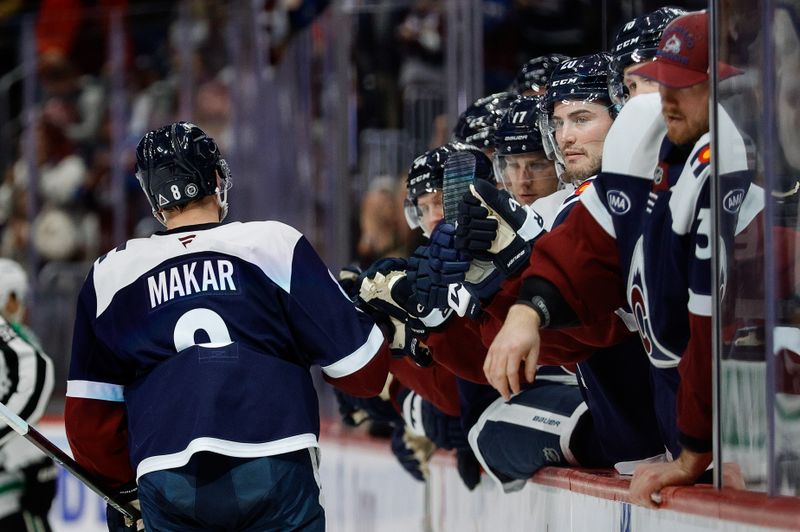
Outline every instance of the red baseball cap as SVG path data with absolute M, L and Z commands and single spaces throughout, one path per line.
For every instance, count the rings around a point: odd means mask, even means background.
M 670 88 L 685 88 L 709 80 L 708 12 L 704 10 L 687 13 L 673 20 L 663 31 L 654 60 L 641 66 L 635 70 L 635 74 L 655 81 Z M 720 80 L 728 78 L 742 73 L 742 71 L 725 63 L 718 62 L 718 75 Z

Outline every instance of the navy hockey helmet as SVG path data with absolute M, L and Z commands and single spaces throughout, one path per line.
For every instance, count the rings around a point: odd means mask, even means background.
M 577 100 L 601 103 L 608 105 L 612 104 L 608 90 L 608 68 L 611 56 L 605 52 L 601 52 L 576 58 L 560 63 L 552 73 L 547 90 L 542 101 L 543 109 L 552 114 L 555 103 L 560 101 Z
M 545 90 L 552 73 L 558 64 L 571 58 L 561 54 L 550 54 L 541 56 L 531 59 L 524 64 L 519 71 L 510 89 L 518 94 L 522 94 L 527 91 L 532 91 L 536 93 L 540 93 Z
M 601 52 L 572 59 L 560 63 L 552 75 L 545 95 L 540 102 L 539 126 L 543 139 L 545 149 L 549 158 L 561 162 L 554 136 L 554 129 L 550 119 L 556 103 L 564 101 L 580 101 L 596 103 L 607 107 L 611 115 L 614 119 L 619 109 L 611 100 L 608 89 L 608 70 L 611 56 L 605 52 Z
M 154 216 L 164 225 L 166 221 L 163 214 L 164 210 L 184 205 L 192 201 L 216 193 L 221 209 L 221 220 L 227 213 L 227 190 L 231 187 L 230 172 L 226 161 L 222 159 L 215 141 L 197 126 L 188 122 L 178 122 L 149 132 L 140 141 L 136 150 L 137 159 L 136 176 L 150 203 Z M 217 179 L 218 175 L 222 183 L 218 186 Z
M 617 34 L 611 52 L 612 56 L 609 67 L 609 92 L 613 102 L 622 105 L 628 100 L 628 92 L 623 82 L 624 74 L 624 69 L 634 64 L 644 62 L 655 57 L 659 42 L 663 31 L 672 20 L 686 13 L 683 9 L 672 7 L 662 7 L 654 11 L 638 17 L 626 23 Z
M 485 180 L 495 183 L 491 160 L 476 146 L 459 142 L 452 142 L 428 151 L 414 159 L 408 172 L 407 183 L 407 194 L 405 202 L 405 215 L 409 226 L 413 229 L 421 226 L 421 213 L 417 205 L 417 199 L 424 194 L 435 192 L 442 189 L 444 178 L 444 168 L 447 160 L 452 154 L 466 151 L 474 155 L 476 163 L 476 178 Z
M 493 147 L 493 135 L 499 121 L 504 115 L 511 103 L 516 99 L 517 95 L 509 92 L 500 92 L 479 99 L 474 102 L 460 115 L 452 134 L 452 140 L 473 145 L 482 149 Z
M 535 152 L 543 150 L 542 136 L 538 128 L 539 107 L 541 98 L 529 96 L 521 96 L 511 104 L 507 112 L 498 125 L 494 135 L 495 153 L 505 155 Z
M 542 97 L 520 96 L 511 106 L 495 132 L 495 151 L 493 155 L 494 174 L 496 179 L 502 183 L 507 190 L 513 191 L 512 185 L 514 180 L 511 175 L 519 171 L 520 161 L 519 155 L 530 154 L 541 153 L 539 160 L 525 162 L 527 169 L 524 174 L 526 180 L 549 179 L 554 179 L 556 175 L 553 163 L 544 158 L 547 153 L 542 135 L 539 128 L 540 101 Z

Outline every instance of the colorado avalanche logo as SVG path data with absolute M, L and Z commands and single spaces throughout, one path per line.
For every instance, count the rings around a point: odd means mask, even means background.
M 633 277 L 633 281 L 628 288 L 628 298 L 639 332 L 643 347 L 648 357 L 651 357 L 653 352 L 653 346 L 649 337 L 650 323 L 649 325 L 647 305 L 641 281 L 641 276 L 637 274 Z
M 613 214 L 620 215 L 626 214 L 631 209 L 631 200 L 627 194 L 619 190 L 609 190 L 606 194 L 609 209 L 611 210 Z
M 724 210 L 731 214 L 736 214 L 739 210 L 743 202 L 745 191 L 742 189 L 735 189 L 728 192 L 723 199 L 722 204 Z
M 644 266 L 643 239 L 640 238 L 635 247 L 632 257 L 627 289 L 628 302 L 636 321 L 643 347 L 653 366 L 660 368 L 675 367 L 681 359 L 659 343 L 653 330 L 650 312 L 650 308 Z
M 674 34 L 664 43 L 663 50 L 669 53 L 674 54 L 680 54 L 681 50 L 682 44 L 681 40 Z

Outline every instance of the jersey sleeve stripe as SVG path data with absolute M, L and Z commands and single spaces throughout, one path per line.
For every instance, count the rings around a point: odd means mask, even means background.
M 597 190 L 595 186 L 590 186 L 579 196 L 579 200 L 583 203 L 587 210 L 591 215 L 607 234 L 616 239 L 615 231 L 611 215 L 606 208 L 598 195 Z
M 707 295 L 698 294 L 689 289 L 688 311 L 691 313 L 698 316 L 711 316 L 711 309 L 712 305 L 711 296 Z
M 69 380 L 67 383 L 67 390 L 66 395 L 69 397 L 100 400 L 116 402 L 124 402 L 124 386 L 107 383 L 79 380 Z
M 377 325 L 374 325 L 366 342 L 352 353 L 332 364 L 321 368 L 324 373 L 332 378 L 341 378 L 354 373 L 367 365 L 379 350 L 384 341 L 384 337 Z

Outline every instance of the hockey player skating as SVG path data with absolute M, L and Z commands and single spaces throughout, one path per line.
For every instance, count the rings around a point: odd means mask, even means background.
M 388 373 L 388 349 L 378 326 L 347 299 L 307 240 L 293 228 L 275 221 L 220 224 L 226 213 L 230 173 L 213 140 L 192 123 L 180 122 L 147 133 L 137 146 L 137 176 L 156 217 L 167 229 L 147 238 L 130 240 L 95 261 L 79 296 L 65 409 L 67 436 L 76 460 L 94 474 L 140 502 L 146 530 L 325 530 L 317 471 L 319 414 L 308 366 L 319 365 L 327 381 L 355 396 L 379 394 Z M 116 511 L 108 513 L 111 530 L 124 527 Z
M 0 258 L 0 400 L 29 423 L 35 423 L 42 415 L 52 392 L 54 378 L 52 361 L 44 353 L 30 330 L 23 324 L 26 311 L 25 301 L 28 288 L 27 276 L 19 264 L 9 259 Z M 55 495 L 57 471 L 53 461 L 13 432 L 10 427 L 3 424 L 0 430 L 0 530 L 11 532 L 39 532 L 51 530 L 47 516 Z

